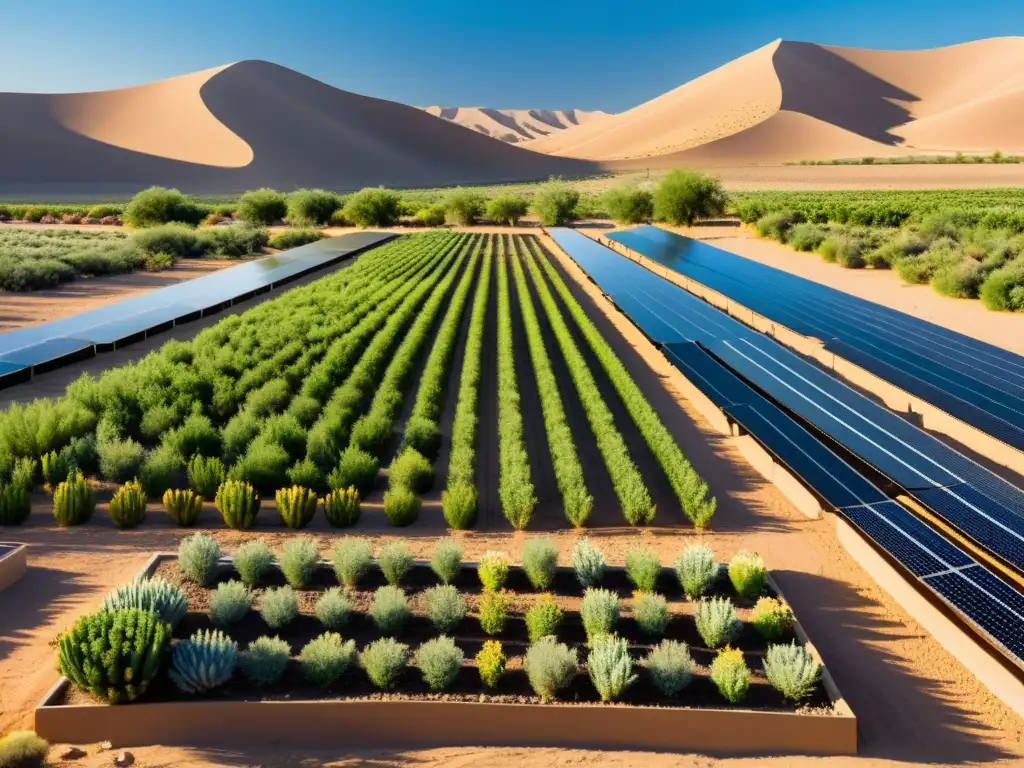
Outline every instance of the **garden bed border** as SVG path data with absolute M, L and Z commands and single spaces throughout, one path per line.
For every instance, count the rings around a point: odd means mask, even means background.
M 152 744 L 187 746 L 300 743 L 310 747 L 365 747 L 384 744 L 425 747 L 460 746 L 554 747 L 749 754 L 854 755 L 857 751 L 857 720 L 797 619 L 794 627 L 796 636 L 822 664 L 822 683 L 835 712 L 828 714 L 728 709 L 682 708 L 589 704 L 519 704 L 430 701 L 335 700 L 277 701 L 213 701 L 142 703 L 114 706 L 61 704 L 70 681 L 61 676 L 35 709 L 35 731 L 53 743 L 90 743 L 105 739 L 119 748 Z M 154 553 L 139 576 L 150 577 L 162 562 L 178 559 L 175 553 Z M 770 573 L 767 581 L 780 599 L 786 599 Z M 428 566 L 430 561 L 415 560 L 413 565 Z M 608 571 L 622 571 L 623 567 L 609 566 Z
M 21 543 L 13 542 L 0 542 L 0 593 L 23 577 L 27 569 L 27 546 Z

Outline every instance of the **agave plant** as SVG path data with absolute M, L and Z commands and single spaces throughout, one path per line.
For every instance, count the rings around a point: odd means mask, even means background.
M 174 648 L 171 668 L 168 673 L 171 679 L 179 689 L 187 693 L 201 693 L 212 689 L 226 682 L 233 674 L 238 658 L 237 644 L 228 636 L 219 630 L 200 630 Z
M 180 623 L 187 611 L 187 600 L 181 588 L 159 577 L 149 578 L 139 577 L 129 583 L 119 586 L 106 595 L 103 602 L 103 610 L 109 612 L 131 609 L 138 609 L 142 611 L 153 611 L 173 629 Z

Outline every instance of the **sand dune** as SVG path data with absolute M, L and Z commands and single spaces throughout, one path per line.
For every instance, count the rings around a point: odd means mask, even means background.
M 591 163 L 539 155 L 475 133 L 408 106 L 343 91 L 283 67 L 260 61 L 248 61 L 138 87 L 90 94 L 0 94 L 0 146 L 18 148 L 17 152 L 0 153 L 0 194 L 28 196 L 129 194 L 151 184 L 171 185 L 197 193 L 228 193 L 267 185 L 284 190 L 312 185 L 345 190 L 374 184 L 407 187 L 538 179 L 554 174 L 574 175 L 594 172 Z
M 571 109 L 567 110 L 513 109 L 496 109 L 480 107 L 455 107 L 430 106 L 421 108 L 428 113 L 491 137 L 510 143 L 514 143 L 556 134 L 570 128 L 599 121 L 609 116 L 606 112 Z
M 601 162 L 615 168 L 662 167 L 689 165 L 763 164 L 805 160 L 952 152 L 1024 152 L 1024 132 L 1018 127 L 1024 114 L 1024 38 L 997 38 L 936 49 L 917 51 L 880 51 L 822 46 L 809 43 L 776 41 L 646 103 L 598 122 L 523 144 L 534 151 Z

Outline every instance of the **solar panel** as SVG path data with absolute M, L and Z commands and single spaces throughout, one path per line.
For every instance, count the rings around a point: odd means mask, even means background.
M 964 615 L 982 632 L 1016 658 L 1019 665 L 1024 657 L 1024 596 L 980 565 L 975 565 L 963 570 L 944 573 L 926 577 L 923 582 L 941 596 L 945 601 Z
M 921 577 L 972 564 L 973 560 L 957 547 L 944 539 L 897 503 L 892 501 L 886 501 L 876 505 L 845 508 L 842 512 L 853 524 L 878 544 L 916 576 Z
M 946 488 L 921 490 L 912 492 L 913 496 L 967 536 L 1007 562 L 1019 568 L 1024 561 L 1024 519 L 985 496 L 975 491 L 968 485 L 959 485 Z

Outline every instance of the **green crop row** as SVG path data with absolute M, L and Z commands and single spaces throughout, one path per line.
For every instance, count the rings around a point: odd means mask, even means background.
M 717 508 L 716 500 L 709 496 L 709 488 L 684 455 L 656 412 L 605 339 L 593 324 L 534 238 L 526 240 L 539 263 L 615 388 L 619 396 L 652 453 L 663 470 L 687 517 L 699 528 L 706 528 Z
M 543 339 L 540 324 L 532 300 L 518 250 L 519 239 L 515 238 L 512 243 L 517 255 L 511 260 L 531 359 L 542 409 L 544 424 L 556 478 L 562 497 L 565 516 L 571 525 L 578 527 L 583 526 L 591 513 L 593 505 L 593 497 L 587 490 L 582 467 L 564 409 L 557 382 Z

